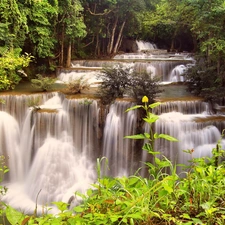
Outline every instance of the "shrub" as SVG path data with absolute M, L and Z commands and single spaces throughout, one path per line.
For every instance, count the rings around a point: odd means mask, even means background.
M 225 90 L 224 69 L 224 65 L 223 68 L 222 66 L 220 71 L 218 71 L 218 69 L 216 65 L 212 65 L 205 60 L 199 59 L 197 59 L 196 64 L 188 69 L 184 74 L 186 78 L 188 86 L 188 91 L 194 94 L 195 95 L 202 97 L 207 101 L 216 101 L 221 98 L 225 97 Z
M 90 87 L 90 83 L 89 85 L 88 81 L 83 78 L 79 78 L 79 79 L 68 81 L 70 82 L 66 83 L 66 88 L 65 92 L 67 93 L 74 94 L 81 93 L 82 90 L 88 90 Z
M 104 68 L 101 75 L 100 74 L 99 78 L 103 79 L 98 92 L 102 100 L 103 104 L 109 104 L 117 98 L 122 98 L 125 94 L 129 95 L 135 99 L 137 103 L 141 103 L 142 96 L 144 95 L 148 96 L 150 102 L 153 102 L 157 94 L 160 93 L 159 86 L 157 80 L 151 77 L 151 74 L 145 73 L 137 74 L 139 73 L 134 72 L 133 68 L 129 66 L 126 67 L 120 64 L 111 68 Z
M 130 89 L 129 87 L 130 93 L 130 95 L 136 100 L 137 104 L 140 104 L 142 102 L 142 98 L 143 96 L 147 96 L 150 103 L 153 103 L 158 94 L 162 92 L 163 91 L 159 89 L 158 78 L 153 78 L 152 79 L 151 74 L 145 72 L 140 74 L 134 73 L 133 72 L 130 80 L 129 83 Z
M 22 68 L 27 67 L 32 60 L 32 57 L 28 54 L 20 55 L 21 49 L 15 49 L 12 51 L 7 50 L 2 54 L 0 54 L 0 91 L 3 90 L 10 90 L 15 88 L 15 86 L 20 82 L 21 78 L 22 80 L 20 71 L 22 71 Z
M 48 77 L 44 77 L 40 74 L 35 75 L 38 77 L 35 79 L 31 79 L 32 86 L 36 88 L 41 89 L 43 91 L 47 91 L 51 90 L 53 85 L 57 79 L 55 78 Z
M 99 76 L 99 77 L 102 81 L 98 93 L 100 96 L 103 104 L 110 104 L 111 102 L 117 98 L 123 97 L 123 95 L 127 92 L 129 85 L 129 81 L 132 71 L 133 71 L 131 67 L 125 67 L 121 64 L 118 65 L 113 67 L 104 68 Z

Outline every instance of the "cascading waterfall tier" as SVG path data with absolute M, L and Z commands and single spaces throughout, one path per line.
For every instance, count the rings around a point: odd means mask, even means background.
M 4 184 L 10 189 L 3 200 L 16 208 L 20 208 L 25 212 L 30 213 L 34 211 L 36 198 L 40 212 L 43 205 L 49 205 L 55 201 L 67 201 L 77 191 L 85 191 L 96 178 L 95 164 L 97 158 L 106 157 L 108 161 L 109 170 L 105 167 L 104 174 L 108 176 L 117 176 L 130 175 L 143 166 L 145 162 L 151 159 L 134 140 L 124 139 L 124 136 L 135 134 L 137 126 L 137 110 L 124 112 L 134 104 L 128 101 L 117 100 L 107 110 L 100 105 L 96 99 L 72 98 L 67 98 L 63 95 L 58 93 L 45 94 L 13 96 L 2 96 L 6 104 L 1 105 L 0 132 L 1 154 L 5 154 L 7 164 L 11 169 Z M 156 142 L 155 148 L 175 163 L 187 163 L 191 157 L 182 151 L 193 148 L 195 157 L 210 156 L 212 148 L 216 146 L 217 141 L 221 138 L 221 133 L 225 126 L 225 115 L 212 115 L 207 104 L 199 100 L 182 101 L 163 102 L 154 112 L 159 115 L 159 120 L 155 123 L 154 132 L 172 135 L 180 141 L 176 143 L 161 140 Z M 40 98 L 39 110 L 20 103 L 25 102 L 31 98 Z M 148 132 L 148 127 L 143 125 L 143 131 Z M 9 100 L 16 104 L 11 108 Z M 140 170 L 141 175 L 146 174 Z
M 0 132 L 1 154 L 6 155 L 6 162 L 11 171 L 4 183 L 9 189 L 4 199 L 7 203 L 16 208 L 20 207 L 25 213 L 32 213 L 35 208 L 36 200 L 37 199 L 39 214 L 43 206 L 50 205 L 55 201 L 63 201 L 67 202 L 72 195 L 77 191 L 82 192 L 88 188 L 90 184 L 94 182 L 96 177 L 93 161 L 99 149 L 98 142 L 98 109 L 96 100 L 76 99 L 68 99 L 57 93 L 50 93 L 52 94 L 24 95 L 19 96 L 19 98 L 22 102 L 26 102 L 32 98 L 40 98 L 40 106 L 29 107 L 25 104 L 20 104 L 20 101 L 15 101 L 18 97 L 14 96 L 15 107 L 18 111 L 13 110 L 9 106 L 9 96 L 0 96 L 6 102 L 2 107 L 0 121 Z M 17 115 L 17 119 L 13 117 L 10 113 Z M 16 119 L 23 121 L 19 124 Z M 21 197 L 23 200 L 21 204 Z
M 152 43 L 140 40 L 136 42 L 138 51 L 131 53 L 124 53 L 116 55 L 110 60 L 74 60 L 71 65 L 71 68 L 63 69 L 58 69 L 58 79 L 62 82 L 67 83 L 76 80 L 83 79 L 92 86 L 98 85 L 101 81 L 100 74 L 101 76 L 101 70 L 105 67 L 112 67 L 118 65 L 119 63 L 125 66 L 133 67 L 136 73 L 151 73 L 153 77 L 158 77 L 161 83 L 184 82 L 185 80 L 183 75 L 186 69 L 194 64 L 194 59 L 187 53 L 167 53 L 165 50 L 159 49 L 158 50 L 156 45 Z
M 42 213 L 42 207 L 51 206 L 50 213 L 54 213 L 54 208 L 50 205 L 55 201 L 62 201 L 67 202 L 76 191 L 84 192 L 89 186 L 96 181 L 96 175 L 95 166 L 97 158 L 107 157 L 109 169 L 103 167 L 103 174 L 109 176 L 127 176 L 135 173 L 140 167 L 144 167 L 145 162 L 152 159 L 142 149 L 142 145 L 133 140 L 123 139 L 127 135 L 136 134 L 136 129 L 142 132 L 149 132 L 149 125 L 138 123 L 141 121 L 136 110 L 126 113 L 124 112 L 134 104 L 128 101 L 117 100 L 107 108 L 99 103 L 98 99 L 88 99 L 78 96 L 66 96 L 56 92 L 27 95 L 22 94 L 18 95 L 1 95 L 4 104 L 0 103 L 0 153 L 4 155 L 10 170 L 4 182 L 9 189 L 3 199 L 11 206 L 31 215 L 36 207 L 37 200 L 38 213 Z M 174 143 L 158 139 L 155 144 L 155 148 L 175 163 L 188 163 L 190 156 L 182 150 L 194 149 L 193 157 L 210 156 L 212 148 L 214 148 L 221 137 L 221 133 L 225 126 L 225 117 L 219 105 L 217 114 L 213 114 L 207 104 L 201 100 L 192 98 L 187 100 L 165 101 L 153 111 L 159 116 L 159 120 L 155 123 L 154 132 L 168 134 L 177 138 L 179 142 Z M 112 60 L 82 60 L 74 61 L 70 69 L 58 71 L 58 77 L 63 83 L 82 78 L 89 80 L 92 85 L 100 82 L 96 77 L 104 66 L 112 66 L 122 63 L 133 67 L 137 74 L 143 72 L 151 73 L 153 77 L 157 76 L 161 78 L 161 82 L 183 82 L 182 74 L 189 63 L 193 63 L 193 59 L 187 53 L 173 54 L 151 49 L 155 51 L 115 55 Z M 180 88 L 174 86 L 172 94 L 177 98 L 181 95 Z M 146 171 L 142 169 L 138 171 L 145 177 Z M 167 97 L 171 91 L 165 90 Z M 220 143 L 225 147 L 223 138 Z

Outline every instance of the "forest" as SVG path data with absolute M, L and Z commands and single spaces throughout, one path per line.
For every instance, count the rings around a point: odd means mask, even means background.
M 189 74 L 190 90 L 194 83 L 200 88 L 191 91 L 204 96 L 210 100 L 221 97 L 221 91 L 224 95 L 225 77 L 224 71 L 225 39 L 224 27 L 225 23 L 225 1 L 220 0 L 107 0 L 25 0 L 0 0 L 0 72 L 1 79 L 0 90 L 13 89 L 23 76 L 21 69 L 29 65 L 34 68 L 36 73 L 49 73 L 59 67 L 69 67 L 72 59 L 109 58 L 118 53 L 124 40 L 143 40 L 153 42 L 160 48 L 173 52 L 181 52 L 185 51 L 194 53 L 196 57 L 196 65 Z M 32 72 L 28 72 L 28 76 L 32 76 Z

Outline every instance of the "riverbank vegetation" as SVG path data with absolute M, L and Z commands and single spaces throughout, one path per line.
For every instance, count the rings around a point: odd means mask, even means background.
M 71 63 L 71 59 L 82 58 L 109 58 L 121 51 L 126 52 L 130 52 L 132 48 L 128 46 L 129 40 L 143 40 L 152 42 L 162 49 L 166 49 L 170 52 L 191 52 L 201 57 L 196 63 L 196 68 L 202 67 L 202 61 L 204 61 L 204 66 L 203 70 L 191 71 L 190 80 L 190 87 L 196 87 L 193 92 L 205 96 L 206 92 L 206 99 L 212 99 L 218 96 L 218 93 L 224 94 L 225 77 L 224 70 L 225 44 L 224 28 L 225 10 L 224 1 L 220 0 L 203 1 L 191 0 L 173 1 L 163 0 L 158 1 L 142 0 L 138 1 L 134 0 L 107 0 L 101 1 L 79 0 L 74 1 L 70 0 L 64 1 L 58 0 L 50 1 L 46 0 L 38 1 L 14 1 L 4 0 L 0 2 L 0 54 L 1 60 L 4 59 L 3 48 L 12 53 L 11 56 L 12 61 L 15 57 L 16 48 L 20 50 L 20 55 L 24 60 L 29 58 L 23 58 L 27 54 L 35 58 L 30 65 L 30 69 L 25 72 L 31 80 L 37 74 L 48 74 L 53 71 L 58 67 L 70 67 Z M 7 78 L 12 85 L 3 85 L 2 89 L 12 88 L 23 76 L 17 68 L 14 76 L 7 75 Z M 208 73 L 212 74 L 210 82 L 205 82 L 208 78 Z M 7 70 L 7 65 L 1 65 L 1 70 Z
M 191 155 L 191 159 L 188 165 L 177 165 L 172 162 L 155 149 L 154 142 L 157 138 L 162 138 L 168 141 L 180 141 L 168 135 L 154 133 L 153 126 L 159 117 L 151 111 L 161 103 L 149 104 L 147 96 L 142 97 L 143 104 L 134 106 L 126 110 L 143 110 L 145 114 L 143 121 L 149 124 L 150 128 L 149 132 L 124 137 L 131 139 L 137 139 L 146 140 L 142 149 L 152 156 L 150 161 L 144 163 L 148 171 L 148 176 L 144 177 L 139 175 L 139 170 L 134 174 L 128 177 L 106 177 L 101 173 L 105 163 L 108 167 L 106 158 L 97 159 L 96 168 L 97 178 L 96 182 L 92 184 L 92 188 L 88 189 L 85 193 L 74 192 L 73 200 L 80 198 L 76 204 L 60 202 L 53 202 L 54 205 L 58 207 L 59 213 L 55 215 L 51 214 L 51 210 L 44 207 L 43 214 L 37 216 L 37 208 L 34 209 L 33 215 L 26 215 L 4 204 L 1 207 L 2 222 L 7 221 L 11 224 L 53 224 L 57 225 L 68 224 L 85 224 L 100 225 L 104 224 L 117 225 L 123 225 L 127 224 L 134 225 L 138 224 L 159 225 L 190 225 L 194 224 L 215 225 L 223 225 L 225 222 L 225 204 L 224 199 L 225 191 L 225 165 L 223 159 L 224 155 L 224 151 L 221 146 L 220 139 L 212 152 L 212 157 L 193 158 L 194 149 L 186 149 L 185 152 Z M 8 169 L 1 163 L 1 170 L 2 174 L 6 173 Z M 1 194 L 4 194 L 5 190 L 1 185 Z

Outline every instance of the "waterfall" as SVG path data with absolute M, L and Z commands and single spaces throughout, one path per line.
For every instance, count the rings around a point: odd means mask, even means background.
M 143 61 L 126 62 L 120 61 L 122 62 L 114 61 L 106 61 L 105 64 L 111 67 L 117 65 L 120 63 L 126 67 L 128 66 L 133 68 L 135 73 L 151 73 L 153 77 L 159 77 L 161 82 L 183 82 L 184 80 L 183 74 L 189 61 L 185 62 L 175 61 L 170 60 L 166 61 L 158 60 L 153 61 L 147 61 L 149 62 Z M 93 86 L 93 85 L 97 84 L 101 82 L 101 78 L 99 76 L 101 75 L 101 71 L 103 63 L 102 61 L 82 61 L 78 60 L 77 63 L 74 60 L 73 64 L 77 66 L 66 70 L 62 70 L 59 72 L 58 79 L 63 82 L 67 83 L 74 80 L 82 79 Z M 139 53 L 137 57 L 141 56 Z M 130 58 L 130 53 L 129 56 Z
M 153 49 L 157 49 L 157 46 L 156 45 L 149 42 L 147 42 L 140 40 L 141 41 L 136 41 L 137 47 L 138 45 L 138 50 L 139 52 L 144 51 L 152 50 Z
M 7 165 L 10 170 L 8 177 L 4 183 L 10 189 L 2 199 L 15 208 L 20 207 L 26 213 L 31 213 L 35 210 L 36 198 L 38 205 L 38 212 L 41 213 L 42 207 L 46 205 L 50 206 L 54 201 L 66 201 L 77 191 L 83 192 L 95 181 L 96 177 L 94 166 L 94 161 L 99 150 L 98 135 L 99 133 L 98 128 L 99 124 L 98 117 L 98 105 L 96 100 L 78 99 L 68 99 L 64 96 L 57 93 L 45 94 L 27 96 L 25 95 L 19 97 L 20 101 L 16 102 L 19 96 L 14 96 L 15 107 L 18 111 L 12 110 L 8 101 L 13 99 L 3 95 L 5 102 L 1 109 L 6 111 L 0 111 L 0 132 L 1 154 L 5 155 Z M 20 104 L 21 101 L 26 102 L 31 98 L 35 99 L 40 96 L 40 105 L 38 110 L 25 104 Z M 20 125 L 16 119 L 23 121 Z M 15 119 L 10 113 L 17 115 Z
M 106 118 L 105 126 L 103 134 L 104 134 L 103 139 L 103 156 L 109 160 L 109 167 L 110 171 L 104 171 L 108 175 L 119 176 L 132 174 L 135 162 L 135 149 L 132 149 L 133 141 L 128 139 L 124 139 L 124 136 L 130 135 L 134 134 L 136 123 L 136 111 L 130 111 L 127 113 L 125 113 L 126 109 L 131 108 L 132 104 L 128 102 L 120 101 L 122 102 L 116 102 L 110 106 L 109 112 Z
M 185 65 L 179 65 L 177 66 L 171 71 L 169 80 L 173 82 L 182 82 L 184 81 L 184 77 L 183 75 L 186 69 L 187 69 Z
M 91 164 L 88 160 L 83 160 L 82 154 L 80 154 L 74 147 L 72 143 L 68 141 L 66 132 L 61 138 L 62 139 L 57 139 L 52 137 L 46 138 L 45 142 L 38 150 L 31 167 L 27 178 L 25 190 L 28 195 L 31 199 L 35 199 L 40 190 L 38 198 L 38 203 L 42 205 L 50 204 L 55 201 L 61 201 L 68 190 L 74 188 L 70 195 L 71 196 L 76 191 L 84 191 L 93 180 L 94 176 L 93 171 Z
M 5 156 L 5 161 L 7 165 L 10 169 L 9 176 L 9 180 L 14 181 L 20 180 L 22 175 L 22 161 L 21 159 L 22 155 L 20 154 L 19 147 L 19 141 L 20 135 L 18 122 L 12 116 L 5 112 L 1 111 L 0 112 L 0 154 Z
M 103 175 L 112 176 L 120 176 L 134 174 L 144 162 L 150 160 L 149 156 L 136 141 L 129 139 L 124 139 L 124 136 L 136 134 L 138 110 L 131 110 L 125 114 L 126 110 L 134 105 L 128 101 L 117 100 L 107 109 L 100 105 L 97 99 L 75 98 L 54 92 L 43 94 L 2 96 L 6 103 L 1 105 L 0 118 L 0 132 L 1 154 L 5 155 L 10 171 L 4 183 L 9 189 L 3 200 L 15 208 L 21 208 L 24 212 L 33 213 L 37 199 L 39 214 L 45 204 L 51 207 L 51 202 L 58 201 L 67 201 L 77 191 L 85 191 L 96 179 L 95 163 L 97 158 L 107 157 L 109 170 L 105 167 Z M 154 109 L 154 113 L 158 114 L 159 118 L 154 127 L 155 132 L 168 134 L 177 138 L 180 142 L 171 142 L 164 140 L 157 140 L 155 144 L 156 149 L 175 163 L 188 163 L 190 156 L 182 150 L 194 149 L 193 157 L 210 156 L 212 148 L 215 148 L 217 142 L 221 137 L 221 133 L 225 126 L 225 116 L 221 114 L 212 114 L 209 109 L 208 104 L 197 99 L 188 101 L 184 100 L 163 102 L 160 106 Z M 28 100 L 40 98 L 39 110 L 25 104 Z M 148 132 L 148 127 L 144 124 L 143 131 Z M 224 139 L 221 144 L 225 147 Z M 140 170 L 141 175 L 146 174 Z M 12 102 L 13 107 L 9 107 Z

